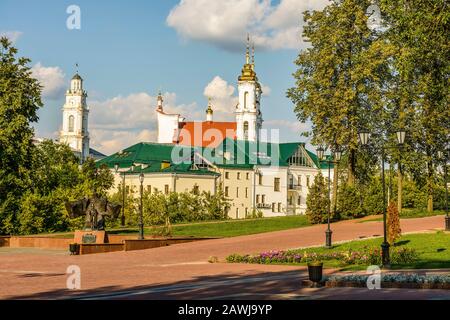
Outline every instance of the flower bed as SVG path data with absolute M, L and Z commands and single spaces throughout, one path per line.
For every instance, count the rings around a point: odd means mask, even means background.
M 381 274 L 381 288 L 397 288 L 420 289 L 441 289 L 450 290 L 450 275 L 429 275 L 407 274 L 396 273 L 394 274 Z M 367 283 L 368 275 L 359 275 L 354 274 L 350 275 L 335 275 L 324 277 L 325 286 L 330 288 L 335 287 L 366 287 Z
M 257 255 L 244 255 L 232 254 L 226 258 L 227 262 L 232 263 L 273 264 L 271 263 L 286 264 L 302 264 L 314 261 L 325 261 L 336 260 L 345 265 L 381 265 L 381 252 L 379 248 L 372 248 L 366 247 L 362 250 L 358 251 L 338 251 L 323 253 L 293 250 L 289 251 L 274 251 L 264 252 Z M 414 249 L 408 248 L 393 248 L 391 251 L 391 264 L 405 264 L 415 262 L 418 258 L 418 254 Z

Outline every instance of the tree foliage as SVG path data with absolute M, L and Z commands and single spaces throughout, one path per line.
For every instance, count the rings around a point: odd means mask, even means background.
M 393 245 L 397 239 L 401 236 L 400 219 L 399 211 L 395 202 L 391 202 L 388 207 L 387 210 L 387 232 L 388 240 L 389 244 Z
M 328 189 L 325 182 L 324 176 L 320 173 L 314 177 L 314 183 L 310 186 L 306 202 L 307 206 L 306 214 L 311 224 L 318 224 L 327 222 L 327 217 L 330 200 L 328 196 Z
M 31 77 L 31 72 L 28 66 L 29 59 L 17 56 L 17 49 L 11 46 L 11 42 L 3 36 L 0 40 L 0 233 L 10 233 L 16 225 L 17 213 L 19 209 L 21 196 L 32 184 L 31 168 L 33 161 L 32 157 L 34 148 L 32 140 L 34 133 L 31 124 L 38 121 L 37 111 L 42 105 L 40 97 L 41 87 L 37 81 Z

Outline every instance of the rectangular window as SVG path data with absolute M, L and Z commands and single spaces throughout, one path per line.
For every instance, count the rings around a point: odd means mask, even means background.
M 260 173 L 258 176 L 258 181 L 259 185 L 262 185 L 263 183 L 263 175 Z
M 299 195 L 297 199 L 297 203 L 299 207 L 301 204 L 301 196 Z
M 237 174 L 237 180 L 240 180 L 241 178 L 241 174 L 239 171 Z
M 278 212 L 282 212 L 282 204 L 280 203 L 278 203 Z
M 306 181 L 307 187 L 310 187 L 310 176 L 305 177 L 307 178 L 307 183 Z
M 245 216 L 247 219 L 248 215 L 248 208 L 245 208 Z
M 152 191 L 151 185 L 147 185 L 147 192 L 149 193 L 153 192 Z
M 245 198 L 248 198 L 248 188 L 245 188 Z
M 229 172 L 225 172 L 225 179 L 229 179 Z
M 260 203 L 260 195 L 256 195 L 256 203 Z
M 293 204 L 293 198 L 291 195 L 288 199 L 288 204 L 291 205 Z
M 246 173 L 246 180 L 249 180 L 250 178 L 250 173 Z
M 164 190 L 164 192 L 166 195 L 169 194 L 169 185 L 165 185 Z
M 239 217 L 239 208 L 236 208 L 236 219 L 240 218 Z
M 272 212 L 277 212 L 275 211 L 276 207 L 276 203 L 272 203 Z
M 225 196 L 228 197 L 229 195 L 229 188 L 227 185 L 225 188 Z
M 294 177 L 293 175 L 289 175 L 289 189 L 293 189 L 294 187 Z
M 239 198 L 239 187 L 237 187 L 236 190 L 236 198 Z
M 265 204 L 265 195 L 262 195 L 262 203 Z
M 274 191 L 280 191 L 280 178 L 274 178 Z

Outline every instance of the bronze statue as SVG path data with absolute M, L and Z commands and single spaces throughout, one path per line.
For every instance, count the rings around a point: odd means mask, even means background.
M 72 202 L 66 202 L 65 205 L 71 219 L 72 218 L 76 218 L 81 216 L 85 216 L 85 230 L 98 230 L 100 231 L 105 230 L 105 217 L 111 217 L 115 220 L 119 214 L 121 209 L 121 205 L 117 204 L 110 203 L 106 198 L 95 195 L 91 198 L 84 198 L 84 199 Z

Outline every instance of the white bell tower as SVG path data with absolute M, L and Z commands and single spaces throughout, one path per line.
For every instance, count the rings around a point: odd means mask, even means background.
M 236 116 L 237 130 L 236 135 L 238 140 L 259 141 L 260 133 L 263 121 L 260 109 L 260 102 L 262 91 L 258 79 L 254 70 L 255 65 L 254 62 L 254 47 L 253 45 L 252 62 L 250 64 L 249 44 L 250 40 L 248 35 L 247 39 L 246 62 L 238 79 L 238 87 L 239 101 L 235 112 Z
M 72 79 L 70 85 L 70 89 L 66 91 L 66 101 L 63 107 L 63 122 L 62 129 L 60 133 L 60 142 L 69 145 L 71 149 L 80 154 L 81 161 L 85 161 L 90 154 L 89 143 L 88 120 L 89 109 L 86 102 L 87 92 L 83 90 L 83 80 L 77 72 Z

